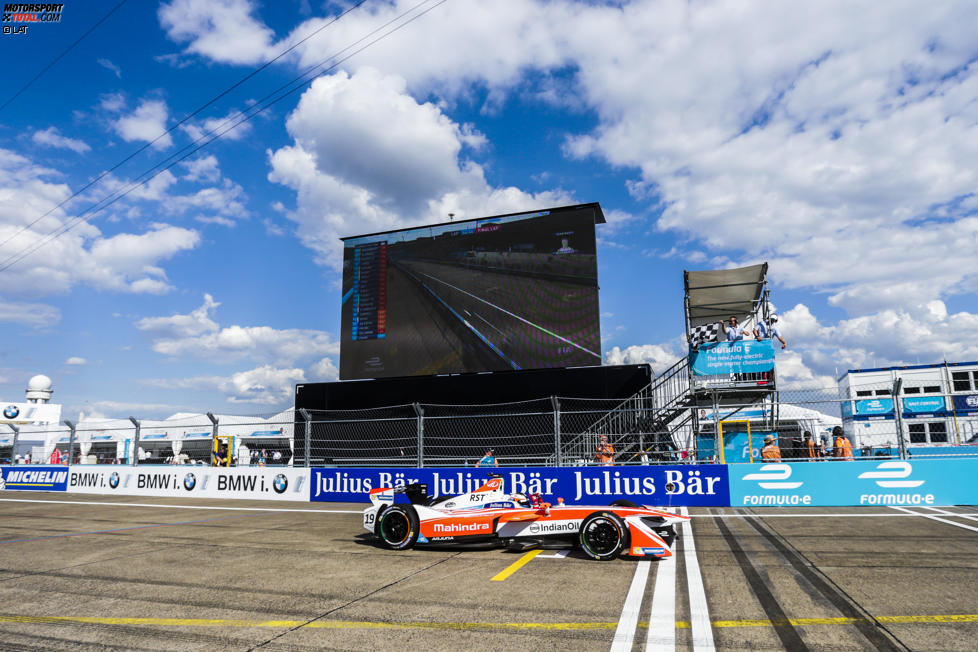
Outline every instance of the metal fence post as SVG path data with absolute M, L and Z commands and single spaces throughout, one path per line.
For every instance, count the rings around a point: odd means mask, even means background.
M 310 458 L 311 454 L 311 415 L 306 408 L 301 408 L 300 412 L 305 422 L 304 428 L 305 432 L 304 446 L 305 468 L 310 468 L 311 466 Z
M 899 456 L 901 460 L 907 460 L 907 448 L 904 438 L 901 408 L 899 397 L 902 390 L 902 378 L 897 377 L 893 382 L 892 392 L 894 407 L 894 417 L 898 440 L 898 444 Z
M 219 431 L 219 419 L 210 412 L 207 412 L 206 415 L 212 423 L 212 439 L 210 460 L 208 460 L 208 464 L 212 466 L 215 465 L 214 451 L 218 450 L 217 439 Z M 230 455 L 230 450 L 228 454 Z
M 556 396 L 551 396 L 551 401 L 553 408 L 553 422 L 554 430 L 555 452 L 556 466 L 559 467 L 563 466 L 562 460 L 560 419 L 559 400 Z
M 413 403 L 413 407 L 417 418 L 417 435 L 418 441 L 417 446 L 418 450 L 417 459 L 418 468 L 424 468 L 424 426 L 423 409 L 419 403 Z
M 7 424 L 9 428 L 14 432 L 13 436 L 11 452 L 10 464 L 14 464 L 16 457 L 16 453 L 20 429 L 19 427 L 12 424 Z
M 74 447 L 76 436 L 76 426 L 71 420 L 64 420 L 63 423 L 69 428 L 70 432 L 68 452 L 68 465 L 71 466 L 74 454 Z
M 138 452 L 140 436 L 140 422 L 134 417 L 130 416 L 129 419 L 135 426 L 135 430 L 134 441 L 131 453 L 132 455 L 132 461 L 131 465 L 134 466 L 138 465 Z

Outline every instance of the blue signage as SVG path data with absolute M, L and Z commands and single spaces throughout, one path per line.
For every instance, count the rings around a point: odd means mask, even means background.
M 64 466 L 22 465 L 0 467 L 0 490 L 30 490 L 53 491 L 65 491 L 68 478 L 68 468 Z
M 978 394 L 969 394 L 965 395 L 953 395 L 953 409 L 958 413 L 969 413 L 978 412 Z
M 667 507 L 672 506 L 729 506 L 729 493 L 726 465 L 671 465 L 667 466 L 592 467 L 547 467 L 492 470 L 503 475 L 504 490 L 515 493 L 541 493 L 547 501 L 554 503 L 559 496 L 568 504 L 607 505 L 614 500 L 627 499 L 639 504 Z M 347 468 L 312 468 L 311 500 L 334 502 L 368 502 L 370 489 L 408 484 L 418 482 L 427 484 L 429 496 L 442 495 L 457 495 L 475 491 L 487 480 L 489 471 L 469 468 L 410 469 L 398 468 Z
M 910 417 L 926 414 L 943 416 L 946 412 L 946 405 L 944 397 L 938 396 L 936 397 L 904 397 L 902 401 L 903 415 Z
M 881 399 L 868 399 L 858 400 L 854 402 L 854 414 L 857 416 L 892 416 L 893 412 L 893 399 L 889 398 Z
M 731 506 L 861 506 L 978 504 L 978 485 L 972 481 L 978 471 L 978 459 L 959 459 L 863 461 L 839 461 L 732 465 L 729 470 Z
M 702 344 L 697 350 L 690 353 L 691 366 L 695 375 L 719 375 L 768 372 L 774 369 L 774 350 L 771 340 L 744 340 L 733 342 L 717 342 Z

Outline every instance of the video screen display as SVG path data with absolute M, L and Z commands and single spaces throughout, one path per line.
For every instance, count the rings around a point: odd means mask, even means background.
M 601 364 L 595 223 L 605 221 L 597 203 L 588 205 L 477 219 L 344 239 L 340 372 L 341 380 L 592 365 Z

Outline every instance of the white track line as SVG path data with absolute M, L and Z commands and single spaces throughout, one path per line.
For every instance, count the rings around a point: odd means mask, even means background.
M 938 513 L 943 515 L 952 516 L 969 520 L 974 521 L 978 521 L 978 516 L 970 515 L 967 513 L 952 512 L 944 509 L 935 508 L 937 507 L 924 506 L 923 509 L 927 509 Z
M 631 652 L 640 613 L 641 604 L 645 591 L 651 564 L 647 559 L 637 563 L 635 572 L 623 608 L 611 647 L 611 652 Z
M 265 508 L 249 507 L 229 507 L 217 506 L 183 505 L 153 504 L 85 501 L 50 500 L 0 498 L 0 502 L 46 503 L 55 504 L 132 507 L 145 507 L 154 508 L 241 511 L 278 512 L 340 513 L 345 514 L 362 514 L 362 510 L 305 509 L 270 507 Z
M 541 554 L 537 555 L 536 559 L 544 558 L 548 558 L 561 559 L 566 558 L 570 551 L 569 548 L 565 550 L 560 550 L 554 554 Z
M 953 526 L 972 531 L 978 532 L 978 527 L 975 527 L 963 524 L 936 516 L 912 511 L 906 508 L 898 506 L 891 506 L 892 509 L 898 510 L 917 516 L 945 523 Z
M 646 647 L 647 652 L 655 651 L 659 652 L 675 650 L 676 638 L 676 621 L 675 616 L 676 594 L 676 555 L 658 560 L 657 565 L 657 570 L 650 615 Z
M 683 524 L 681 533 L 684 550 L 684 559 L 687 579 L 690 610 L 690 617 L 693 647 L 694 651 L 705 651 L 712 652 L 715 647 L 708 605 L 705 590 L 697 557 L 691 522 L 687 521 Z M 689 515 L 689 508 L 683 507 L 679 509 L 682 515 Z

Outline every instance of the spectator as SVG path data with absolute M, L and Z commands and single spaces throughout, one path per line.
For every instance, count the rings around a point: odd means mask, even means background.
M 841 427 L 835 426 L 832 432 L 834 439 L 833 449 L 834 451 L 834 456 L 838 459 L 851 461 L 854 459 L 853 456 L 851 443 Z
M 272 463 L 277 465 L 282 463 L 282 453 L 279 449 L 272 452 Z
M 761 457 L 764 462 L 781 462 L 781 455 L 780 448 L 777 446 L 775 436 L 769 433 L 764 439 L 764 445 L 761 451 Z
M 598 464 L 606 466 L 614 466 L 614 447 L 609 443 L 606 435 L 601 435 L 600 440 L 595 452 L 595 458 Z
M 747 333 L 744 327 L 740 326 L 736 316 L 729 316 L 728 323 L 725 328 L 726 337 L 728 341 L 739 341 L 743 339 Z
M 498 467 L 498 462 L 494 456 L 494 449 L 488 449 L 485 455 L 476 463 L 475 467 Z
M 49 459 L 49 463 L 53 465 L 61 465 L 61 454 L 58 448 L 56 446 L 51 454 Z
M 820 436 L 820 453 L 823 458 L 830 457 L 830 438 L 827 430 L 823 430 Z
M 763 320 L 759 321 L 756 328 L 753 331 L 754 337 L 759 341 L 770 338 L 772 339 L 777 338 L 782 344 L 782 349 L 786 349 L 786 342 L 777 327 L 777 323 L 778 319 L 777 315 L 771 315 L 768 322 Z
M 260 452 L 258 460 L 258 467 L 266 467 L 267 456 L 266 449 L 262 448 Z
M 257 449 L 250 450 L 250 466 L 257 466 L 258 462 L 259 453 Z
M 817 457 L 817 451 L 815 443 L 812 437 L 812 433 L 808 431 L 804 431 L 804 441 L 806 445 L 807 454 L 809 460 L 815 460 Z

